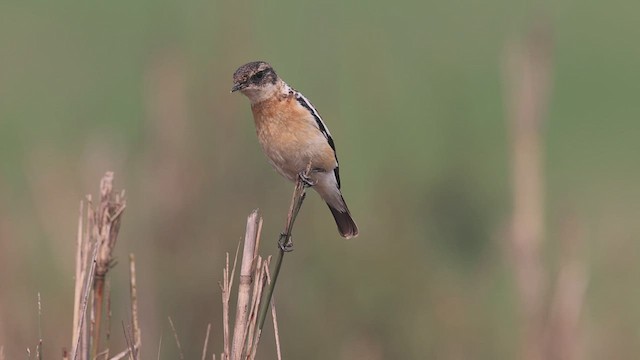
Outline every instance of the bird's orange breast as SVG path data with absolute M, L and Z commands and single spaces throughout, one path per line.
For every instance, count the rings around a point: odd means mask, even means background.
M 335 155 L 326 138 L 320 131 L 316 125 L 312 115 L 292 97 L 272 99 L 253 105 L 252 109 L 258 138 L 265 154 L 276 169 L 283 175 L 291 180 L 295 180 L 298 173 L 302 172 L 310 162 L 312 168 L 331 172 L 337 165 Z

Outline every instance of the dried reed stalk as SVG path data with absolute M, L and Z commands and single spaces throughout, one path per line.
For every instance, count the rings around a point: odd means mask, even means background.
M 231 360 L 237 360 L 241 359 L 243 346 L 245 342 L 248 328 L 247 322 L 249 313 L 250 293 L 252 281 L 252 270 L 257 238 L 260 219 L 259 219 L 257 210 L 255 210 L 247 217 L 247 223 L 243 246 L 243 252 L 238 290 L 238 294 L 232 346 L 231 351 Z
M 260 329 L 258 326 L 259 312 L 264 303 L 263 290 L 270 284 L 269 269 L 271 258 L 264 259 L 257 254 L 261 236 L 262 222 L 256 209 L 247 217 L 247 225 L 245 233 L 238 298 L 238 306 L 234 323 L 233 345 L 230 344 L 229 329 L 229 297 L 232 289 L 234 273 L 239 251 L 239 246 L 236 252 L 233 268 L 230 273 L 229 254 L 226 255 L 226 265 L 223 271 L 223 280 L 221 284 L 223 309 L 223 340 L 224 350 L 220 355 L 221 359 L 255 359 L 257 347 L 259 340 Z M 278 353 L 280 353 L 277 323 L 274 323 Z M 275 306 L 272 310 L 275 319 Z
M 136 276 L 135 258 L 134 254 L 130 253 L 129 255 L 130 263 L 130 293 L 131 303 L 132 325 L 133 344 L 132 349 L 132 356 L 135 360 L 139 357 L 139 353 L 141 346 L 141 332 L 139 324 L 138 313 L 137 289 Z
M 42 328 L 42 308 L 41 295 L 39 291 L 38 294 L 38 327 L 39 339 L 38 343 L 36 347 L 36 357 L 40 360 L 42 360 L 43 343 Z
M 585 294 L 588 282 L 588 274 L 583 256 L 583 230 L 574 218 L 565 222 L 560 236 L 561 248 L 559 261 L 560 267 L 551 303 L 547 333 L 548 337 L 545 346 L 547 350 L 546 359 L 555 360 L 574 360 L 587 358 L 580 351 L 582 328 L 579 321 L 585 299 Z
M 163 337 L 162 338 L 162 334 L 161 332 L 158 346 L 157 356 L 157 360 L 160 360 L 161 349 L 162 345 L 162 341 Z
M 520 300 L 520 305 L 524 327 L 520 359 L 529 360 L 542 360 L 544 344 L 543 337 L 543 309 L 545 272 L 542 264 L 541 250 L 544 233 L 544 208 L 543 141 L 541 130 L 543 119 L 547 112 L 551 73 L 551 38 L 546 28 L 540 26 L 526 38 L 523 44 L 512 44 L 507 48 L 506 90 L 511 141 L 511 155 L 513 211 L 510 227 L 509 251 L 514 269 L 515 278 Z
M 100 202 L 94 210 L 91 195 L 87 196 L 86 216 L 84 202 L 80 203 L 77 238 L 74 302 L 74 309 L 71 360 L 85 360 L 96 357 L 99 353 L 100 323 L 103 317 L 102 312 L 104 299 L 105 277 L 112 264 L 112 253 L 116 243 L 121 221 L 121 217 L 126 205 L 124 198 L 124 191 L 118 194 L 113 193 L 113 173 L 108 171 L 100 181 Z M 91 327 L 87 326 L 86 316 L 91 300 L 93 304 L 91 314 Z M 107 350 L 104 354 L 109 355 Z
M 280 343 L 278 324 L 275 303 L 275 297 L 273 297 L 271 303 L 271 310 L 273 322 L 275 338 L 277 355 L 278 360 L 281 360 L 282 358 Z M 267 282 L 270 283 L 271 279 L 268 272 L 266 273 L 267 277 Z
M 206 335 L 205 337 L 203 349 L 202 358 L 200 359 L 205 360 L 206 360 L 206 356 L 208 348 L 208 345 L 211 327 L 211 323 L 209 323 L 207 327 Z
M 87 327 L 85 321 L 91 289 L 92 281 L 90 280 L 94 277 L 96 260 L 98 252 L 98 246 L 94 245 L 89 269 L 86 273 L 86 280 L 80 297 L 78 306 L 80 310 L 79 311 L 78 322 L 74 324 L 74 336 L 75 340 L 72 345 L 72 360 L 85 360 L 89 359 L 87 343 Z M 77 277 L 75 281 L 79 281 Z M 79 353 L 81 357 L 78 359 Z
M 130 265 L 130 299 L 131 303 L 132 329 L 129 334 L 123 324 L 125 339 L 127 342 L 127 348 L 114 356 L 109 360 L 119 360 L 127 356 L 131 359 L 138 359 L 141 347 L 141 332 L 139 326 L 138 312 L 137 289 L 135 259 L 135 255 L 131 254 L 129 255 Z M 108 348 L 107 351 L 107 358 L 108 356 Z
M 95 327 L 92 336 L 92 346 L 93 354 L 92 359 L 98 353 L 100 342 L 100 334 L 104 296 L 104 291 L 105 277 L 112 265 L 113 253 L 116 244 L 120 226 L 122 213 L 127 205 L 124 199 L 124 191 L 119 194 L 113 194 L 113 180 L 114 176 L 113 172 L 107 172 L 100 182 L 100 202 L 92 230 L 95 240 L 98 245 L 98 256 L 96 260 L 96 269 L 94 277 L 94 303 L 93 309 L 95 316 Z
M 230 358 L 229 313 L 229 302 L 237 260 L 240 244 L 238 244 L 231 272 L 229 266 L 229 253 L 226 254 L 226 261 L 225 268 L 223 268 L 223 282 L 219 285 L 222 292 L 223 318 L 223 343 L 224 349 L 221 355 L 221 360 L 229 360 Z
M 88 268 L 87 264 L 88 258 L 88 253 L 87 249 L 88 243 L 88 236 L 84 236 L 84 216 L 83 211 L 85 202 L 81 201 L 80 204 L 77 237 L 76 265 L 75 274 L 74 310 L 72 336 L 72 349 L 73 359 L 75 359 L 76 353 L 76 344 L 78 344 L 83 331 L 87 329 L 83 326 L 82 327 L 83 321 L 80 320 L 82 307 L 81 303 L 83 296 L 83 290 L 87 275 L 86 273 Z
M 260 339 L 261 331 L 257 325 L 259 310 L 263 304 L 264 297 L 263 296 L 263 288 L 269 284 L 268 280 L 269 268 L 271 258 L 269 257 L 263 262 L 261 258 L 260 266 L 256 268 L 255 273 L 256 277 L 260 279 L 260 286 L 256 286 L 256 291 L 254 295 L 256 300 L 251 314 L 251 318 L 248 341 L 246 348 L 247 359 L 251 360 L 255 359 L 258 345 Z M 276 336 L 276 344 L 280 343 L 279 340 Z M 278 336 L 278 330 L 274 333 Z
M 184 360 L 184 356 L 178 334 L 171 318 L 172 317 L 168 317 L 168 320 L 170 324 L 174 337 L 176 344 L 177 347 L 179 351 L 179 358 L 180 360 Z

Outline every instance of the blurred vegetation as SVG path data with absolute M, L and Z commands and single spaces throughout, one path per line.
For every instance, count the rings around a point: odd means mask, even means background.
M 330 213 L 315 194 L 309 196 L 296 225 L 296 250 L 285 262 L 276 294 L 284 358 L 397 359 L 516 359 L 520 328 L 511 269 L 504 250 L 504 229 L 510 214 L 508 134 L 506 130 L 502 67 L 506 42 L 524 34 L 536 16 L 547 16 L 554 39 L 553 89 L 545 128 L 546 219 L 545 262 L 553 275 L 562 220 L 574 216 L 585 229 L 583 240 L 590 279 L 581 324 L 586 339 L 583 345 L 588 358 L 630 358 L 640 351 L 640 291 L 634 290 L 639 276 L 640 155 L 640 47 L 639 4 L 629 0 L 533 3 L 522 1 L 420 1 L 399 3 L 376 1 L 165 1 L 51 2 L 5 0 L 0 5 L 0 340 L 8 359 L 20 358 L 38 339 L 37 292 L 42 295 L 45 358 L 55 358 L 71 338 L 75 235 L 79 200 L 87 193 L 96 193 L 99 179 L 108 170 L 116 171 L 116 187 L 127 190 L 128 203 L 116 255 L 123 259 L 112 273 L 114 344 L 124 344 L 118 324 L 128 317 L 126 253 L 136 253 L 144 359 L 153 357 L 162 336 L 162 358 L 176 358 L 166 317 L 173 317 L 187 359 L 199 356 L 208 322 L 213 323 L 212 345 L 221 349 L 220 281 L 225 251 L 234 251 L 250 210 L 259 206 L 265 218 L 263 252 L 275 253 L 275 242 L 285 219 L 292 185 L 281 179 L 264 160 L 256 140 L 247 100 L 229 92 L 232 72 L 245 61 L 268 60 L 288 83 L 304 93 L 318 108 L 336 140 L 344 192 L 362 235 L 346 242 L 338 237 Z M 272 358 L 271 332 L 262 341 L 263 358 Z

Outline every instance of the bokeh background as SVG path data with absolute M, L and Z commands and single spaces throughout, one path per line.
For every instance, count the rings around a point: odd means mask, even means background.
M 540 130 L 544 224 L 539 254 L 543 284 L 542 302 L 552 304 L 563 265 L 563 237 L 572 237 L 573 258 L 587 283 L 567 311 L 576 313 L 570 338 L 574 358 L 634 358 L 640 351 L 640 222 L 640 70 L 638 3 L 630 0 L 533 2 L 517 1 L 168 1 L 47 2 L 3 0 L 0 4 L 0 339 L 7 359 L 24 358 L 42 333 L 45 358 L 57 358 L 71 340 L 75 244 L 79 202 L 87 193 L 97 194 L 99 180 L 107 170 L 115 171 L 115 187 L 126 190 L 128 202 L 116 254 L 120 262 L 112 271 L 113 348 L 125 347 L 120 322 L 129 320 L 127 253 L 136 253 L 144 359 L 155 357 L 162 338 L 161 359 L 178 357 L 167 317 L 173 317 L 186 358 L 200 357 L 207 324 L 212 323 L 212 347 L 221 352 L 220 287 L 225 251 L 234 252 L 250 210 L 260 208 L 264 218 L 262 254 L 273 254 L 293 189 L 270 168 L 259 149 L 247 99 L 229 92 L 233 70 L 249 60 L 268 60 L 288 83 L 304 93 L 320 111 L 336 141 L 345 196 L 362 232 L 352 241 L 340 240 L 327 207 L 312 193 L 305 204 L 295 230 L 296 250 L 286 257 L 276 294 L 284 356 L 290 359 L 522 359 L 527 330 L 508 233 L 513 210 L 511 168 L 513 144 L 508 117 L 507 52 L 539 25 L 548 40 L 550 85 Z M 261 344 L 260 359 L 274 358 L 273 333 L 269 329 Z M 37 293 L 42 297 L 42 318 L 38 320 Z M 550 304 L 540 316 L 552 319 Z

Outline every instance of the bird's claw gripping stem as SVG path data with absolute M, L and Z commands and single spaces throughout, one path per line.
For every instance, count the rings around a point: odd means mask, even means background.
M 316 185 L 317 182 L 313 180 L 307 175 L 309 173 L 305 171 L 306 172 L 300 172 L 298 175 L 299 179 L 301 180 L 305 187 L 311 187 L 315 185 Z
M 283 233 L 281 233 L 278 243 L 278 248 L 284 252 L 289 252 L 293 251 L 293 243 L 290 235 Z

